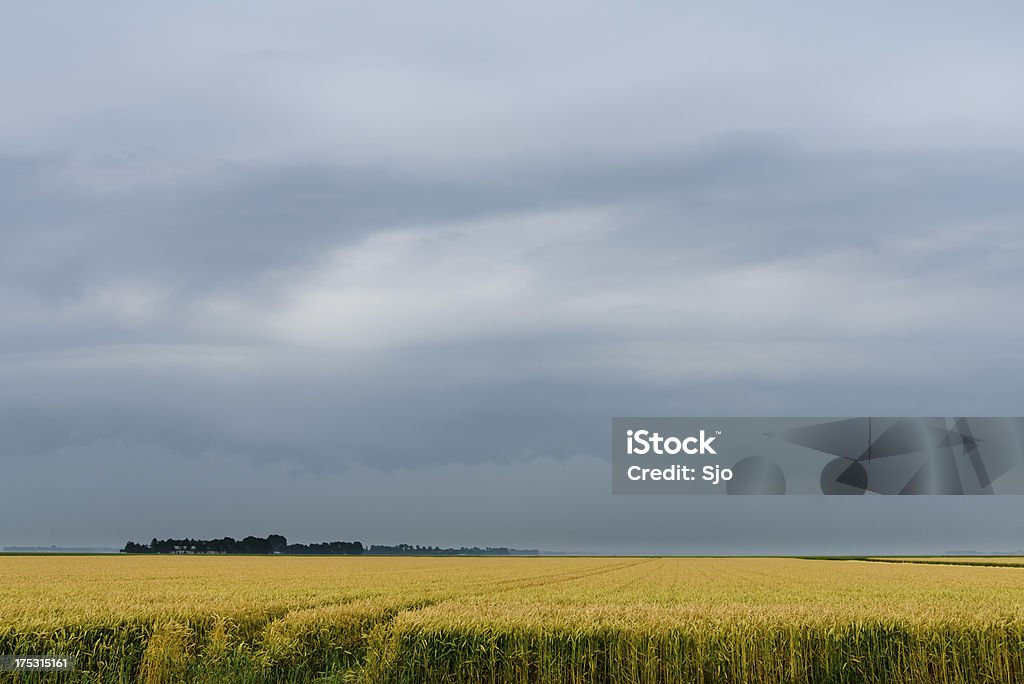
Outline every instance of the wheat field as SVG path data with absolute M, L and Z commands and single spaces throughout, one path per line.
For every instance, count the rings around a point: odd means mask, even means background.
M 0 655 L 51 654 L 76 656 L 76 672 L 59 681 L 140 682 L 478 682 L 482 683 L 841 682 L 1012 682 L 1024 680 L 1024 568 L 775 558 L 474 558 L 110 556 L 72 557 L 0 556 Z M 10 681 L 35 681 L 26 675 L 6 674 Z

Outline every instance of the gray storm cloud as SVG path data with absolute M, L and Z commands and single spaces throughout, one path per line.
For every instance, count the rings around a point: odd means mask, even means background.
M 1013 499 L 972 504 L 948 500 L 873 503 L 620 500 L 611 496 L 607 437 L 613 415 L 1020 415 L 1020 316 L 1024 159 L 1019 8 L 868 4 L 842 10 L 818 6 L 530 5 L 500 11 L 462 2 L 393 11 L 367 7 L 179 4 L 167 9 L 113 2 L 99 7 L 23 6 L 8 12 L 0 32 L 0 75 L 10 107 L 0 108 L 0 455 L 8 482 L 47 481 L 47 489 L 7 485 L 0 503 L 0 543 L 123 543 L 128 537 L 285 532 L 291 538 L 520 546 L 626 552 L 898 550 L 912 536 L 917 550 L 1020 548 L 1008 522 L 1021 511 Z M 852 514 L 887 525 L 851 529 L 843 522 Z M 705 521 L 681 531 L 675 518 Z

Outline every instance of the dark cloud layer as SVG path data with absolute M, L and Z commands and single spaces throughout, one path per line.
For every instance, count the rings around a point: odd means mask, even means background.
M 803 553 L 1021 548 L 1010 521 L 1021 513 L 1016 499 L 883 501 L 626 499 L 611 497 L 607 436 L 613 415 L 1019 415 L 1021 256 L 1024 102 L 1014 85 L 1024 57 L 1012 31 L 1018 9 L 892 8 L 709 8 L 520 7 L 501 14 L 458 2 L 412 12 L 400 22 L 373 9 L 244 10 L 185 5 L 168 14 L 131 5 L 53 15 L 25 6 L 0 28 L 0 74 L 18 106 L 0 114 L 0 457 L 7 483 L 0 504 L 0 543 L 121 544 L 126 538 L 283 532 L 299 540 L 360 537 L 367 541 L 513 545 L 582 551 Z

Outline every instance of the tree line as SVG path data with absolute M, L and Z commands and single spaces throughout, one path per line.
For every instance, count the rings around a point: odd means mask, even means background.
M 504 547 L 470 547 L 448 548 L 402 544 L 392 546 L 376 545 L 371 545 L 368 553 L 375 555 L 495 555 L 499 556 L 510 555 L 539 555 L 538 550 L 530 550 L 512 549 Z
M 284 536 L 273 534 L 265 538 L 248 536 L 241 540 L 237 540 L 231 537 L 209 540 L 187 538 L 159 540 L 155 538 L 147 545 L 129 541 L 123 549 L 123 553 L 190 554 L 276 554 L 360 555 L 364 553 L 364 547 L 360 541 L 348 542 L 339 541 L 309 544 L 289 544 Z
M 431 555 L 441 556 L 462 555 L 492 555 L 497 556 L 520 555 L 538 555 L 538 550 L 523 550 L 504 547 L 470 547 L 448 548 L 404 544 L 392 545 L 373 545 L 366 547 L 359 541 L 347 542 L 339 541 L 305 544 L 289 544 L 284 536 L 272 534 L 265 538 L 248 536 L 239 541 L 231 537 L 208 540 L 187 538 L 181 539 L 152 539 L 148 545 L 129 541 L 122 550 L 123 553 L 148 554 L 245 554 L 254 555 L 277 554 L 310 555 Z

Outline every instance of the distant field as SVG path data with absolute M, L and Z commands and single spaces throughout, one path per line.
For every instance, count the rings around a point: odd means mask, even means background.
M 0 654 L 71 654 L 78 658 L 79 674 L 69 681 L 174 682 L 186 681 L 477 682 L 627 682 L 1012 682 L 1024 680 L 1024 569 L 942 564 L 755 558 L 475 558 L 94 556 L 78 557 L 0 556 Z
M 880 557 L 870 559 L 879 561 L 892 562 L 919 563 L 954 564 L 959 565 L 992 566 L 1024 567 L 1024 557 L 1018 556 L 967 556 L 963 557 Z

